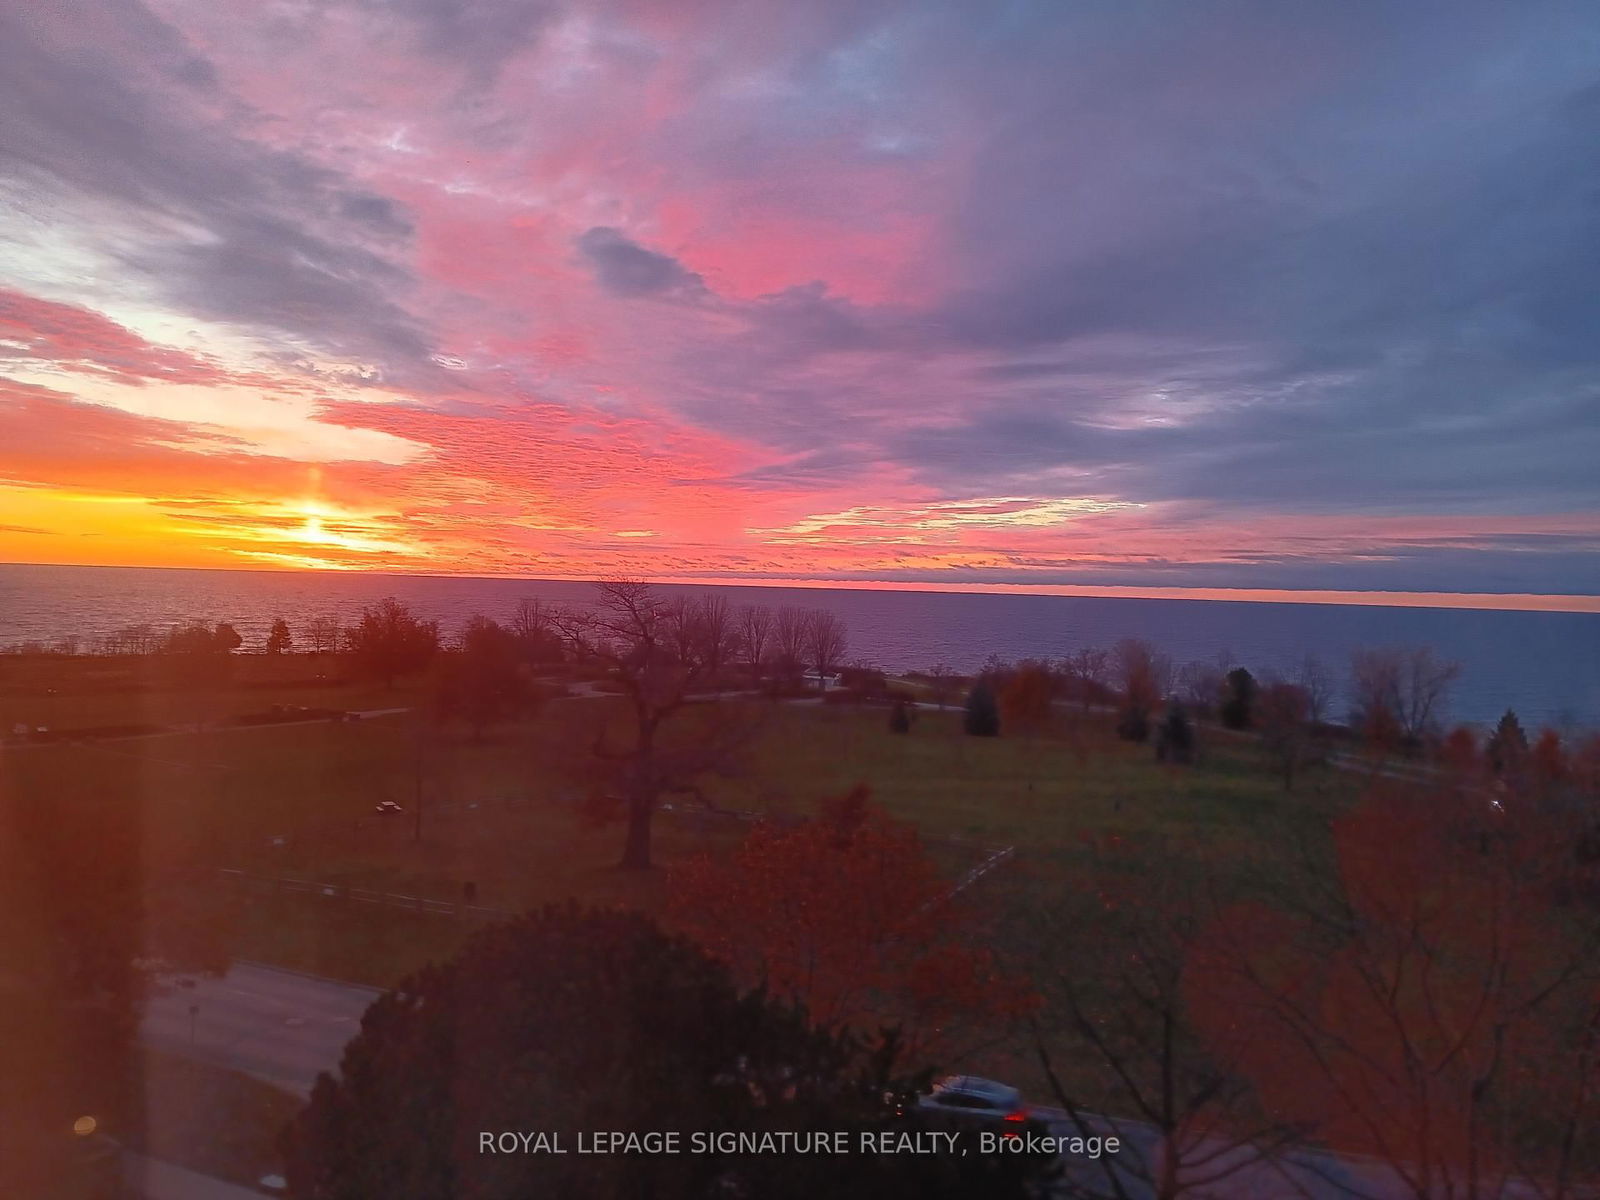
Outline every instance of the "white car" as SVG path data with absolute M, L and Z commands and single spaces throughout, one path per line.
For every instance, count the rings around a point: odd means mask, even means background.
M 919 1118 L 943 1124 L 985 1128 L 999 1128 L 1008 1136 L 1020 1136 L 1028 1127 L 1029 1113 L 1019 1090 L 1012 1086 L 975 1076 L 948 1076 L 936 1082 L 931 1092 L 918 1098 L 917 1113 Z

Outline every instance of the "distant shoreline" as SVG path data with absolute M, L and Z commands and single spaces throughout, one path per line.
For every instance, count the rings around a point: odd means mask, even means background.
M 1600 614 L 1600 596 L 1581 594 L 1436 592 L 1321 589 L 1288 589 L 997 582 L 959 582 L 761 577 L 754 578 L 651 576 L 649 581 L 669 586 L 777 588 L 863 592 L 905 592 L 962 595 L 1005 595 L 1292 605 L 1347 605 L 1363 607 Z M 59 569 L 194 572 L 295 577 L 428 579 L 571 584 L 593 584 L 598 578 L 457 572 L 328 570 L 297 568 L 3 562 L 0 567 Z
M 1108 647 L 1127 637 L 1146 639 L 1178 663 L 1209 661 L 1221 654 L 1263 676 L 1292 673 L 1307 654 L 1316 654 L 1341 673 L 1356 648 L 1429 645 L 1443 658 L 1463 664 L 1463 679 L 1450 700 L 1454 718 L 1490 722 L 1509 706 L 1530 722 L 1559 726 L 1600 722 L 1600 625 L 1592 612 L 1325 602 L 1303 595 L 1262 604 L 1239 594 L 1202 604 L 1184 596 L 1049 594 L 1014 587 L 948 590 L 922 585 L 881 587 L 767 581 L 762 585 L 724 585 L 695 580 L 683 590 L 724 594 L 731 605 L 820 607 L 835 612 L 849 629 L 849 657 L 892 671 L 926 669 L 938 663 L 968 674 L 991 656 L 1060 658 L 1086 646 Z M 130 627 L 225 621 L 236 627 L 247 647 L 263 644 L 274 619 L 286 619 L 298 640 L 313 620 L 355 621 L 364 607 L 392 594 L 453 637 L 474 613 L 506 620 L 521 600 L 584 605 L 594 594 L 590 582 L 465 575 L 421 576 L 266 570 L 111 568 L 0 565 L 0 646 L 70 639 L 81 645 Z

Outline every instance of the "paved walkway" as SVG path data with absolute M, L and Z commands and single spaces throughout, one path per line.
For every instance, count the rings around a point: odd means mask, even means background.
M 302 1096 L 308 1096 L 319 1071 L 336 1069 L 345 1044 L 359 1031 L 361 1015 L 381 992 L 374 989 L 252 963 L 236 963 L 222 977 L 184 977 L 189 986 L 175 984 L 149 1000 L 141 1028 L 141 1039 L 151 1047 L 233 1069 Z
M 148 1200 L 260 1200 L 266 1193 L 195 1172 L 179 1166 L 125 1151 L 123 1155 L 124 1181 Z

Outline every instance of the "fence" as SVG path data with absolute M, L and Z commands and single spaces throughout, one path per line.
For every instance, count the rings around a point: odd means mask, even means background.
M 964 874 L 949 894 L 953 897 L 967 889 L 1014 857 L 1016 847 L 1009 846 L 993 850 L 979 863 Z
M 515 916 L 514 912 L 501 908 L 365 889 L 348 885 L 293 878 L 253 875 L 238 869 L 222 868 L 217 872 L 220 880 L 258 893 L 299 894 L 352 903 L 389 907 L 407 911 L 467 919 L 496 920 Z

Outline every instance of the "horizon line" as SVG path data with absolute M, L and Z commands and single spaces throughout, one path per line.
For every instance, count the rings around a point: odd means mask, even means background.
M 663 575 L 647 581 L 672 586 L 791 588 L 854 591 L 898 591 L 952 594 L 1030 595 L 1065 597 L 1210 601 L 1215 602 L 1302 604 L 1496 611 L 1558 612 L 1600 615 L 1600 596 L 1580 594 L 1455 592 L 1367 589 L 1362 590 L 1208 587 L 1182 585 L 1064 584 L 1022 582 L 869 580 L 851 579 Z M 290 567 L 4 562 L 0 566 L 105 569 L 199 571 L 284 575 L 381 576 L 400 578 L 467 579 L 573 583 L 598 583 L 606 577 L 552 576 L 450 572 L 349 570 Z

